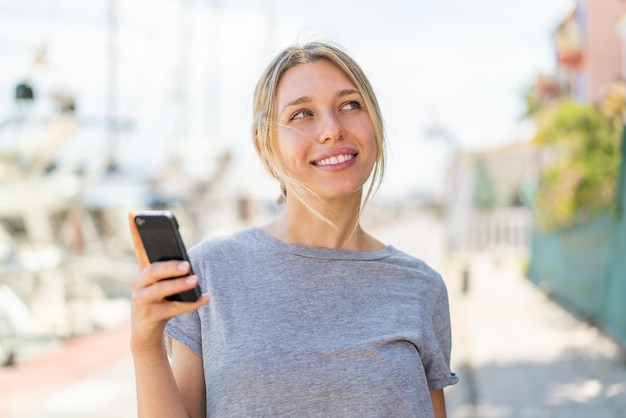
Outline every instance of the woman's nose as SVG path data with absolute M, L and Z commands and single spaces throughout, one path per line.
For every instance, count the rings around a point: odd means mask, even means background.
M 319 142 L 324 143 L 330 141 L 342 140 L 345 134 L 343 126 L 340 119 L 338 115 L 334 113 L 329 113 L 323 117 L 322 122 L 322 128 L 319 137 Z

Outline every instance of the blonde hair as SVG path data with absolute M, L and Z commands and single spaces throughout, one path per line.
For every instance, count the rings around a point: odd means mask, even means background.
M 273 124 L 275 117 L 274 103 L 276 91 L 281 78 L 287 70 L 299 64 L 312 63 L 319 60 L 327 60 L 343 72 L 356 87 L 363 98 L 374 129 L 376 148 L 376 159 L 370 178 L 370 184 L 363 200 L 363 206 L 367 203 L 380 186 L 384 174 L 386 157 L 383 121 L 379 105 L 372 87 L 366 76 L 360 67 L 351 57 L 336 46 L 327 43 L 317 42 L 313 42 L 300 46 L 290 46 L 278 54 L 265 70 L 257 83 L 253 100 L 253 114 L 252 135 L 255 149 L 262 162 L 270 174 L 280 183 L 281 191 L 278 203 L 283 203 L 286 198 L 286 184 L 292 186 L 295 196 L 309 208 L 319 215 L 304 198 L 303 193 L 297 190 L 306 190 L 305 186 L 288 177 L 275 153 L 273 133 Z

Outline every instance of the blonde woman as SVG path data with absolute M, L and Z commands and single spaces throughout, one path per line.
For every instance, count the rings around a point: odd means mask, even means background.
M 420 260 L 403 253 L 368 234 L 360 225 L 361 210 L 381 181 L 386 163 L 382 118 L 374 92 L 360 67 L 340 49 L 324 42 L 286 48 L 270 64 L 257 84 L 254 97 L 253 141 L 257 153 L 271 175 L 280 182 L 282 210 L 271 223 L 241 231 L 227 237 L 206 240 L 189 251 L 195 275 L 167 281 L 159 280 L 190 271 L 188 264 L 175 262 L 148 263 L 131 216 L 131 228 L 142 273 L 133 281 L 132 350 L 136 372 L 138 404 L 140 417 L 446 417 L 443 388 L 459 380 L 449 369 L 451 339 L 447 292 L 441 277 Z M 163 297 L 194 287 L 197 282 L 205 293 L 197 303 L 168 302 Z M 172 339 L 170 363 L 163 340 L 164 332 Z

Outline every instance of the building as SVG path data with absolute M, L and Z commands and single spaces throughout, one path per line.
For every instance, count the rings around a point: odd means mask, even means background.
M 451 251 L 480 250 L 502 250 L 527 251 L 529 243 L 531 215 L 525 201 L 543 157 L 539 150 L 529 141 L 519 141 L 501 147 L 479 152 L 462 152 L 458 154 L 450 172 L 450 187 L 447 208 L 448 244 Z
M 554 31 L 553 36 L 556 52 L 556 61 L 555 82 L 564 96 L 572 97 L 582 102 L 599 103 L 605 94 L 608 86 L 616 82 L 623 81 L 626 77 L 626 0 L 578 0 L 573 8 L 564 18 Z

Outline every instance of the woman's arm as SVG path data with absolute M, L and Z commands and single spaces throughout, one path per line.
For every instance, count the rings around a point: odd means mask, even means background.
M 197 418 L 204 418 L 206 415 L 206 398 L 204 374 L 202 358 L 190 349 L 176 340 L 172 340 L 172 345 L 171 362 L 173 371 L 177 386 L 190 417 Z
M 130 214 L 129 218 L 134 247 L 141 271 L 131 284 L 132 295 L 131 316 L 131 349 L 135 368 L 138 414 L 139 418 L 178 417 L 204 417 L 204 384 L 201 358 L 190 350 L 182 350 L 177 343 L 171 367 L 164 342 L 164 328 L 168 320 L 174 316 L 197 309 L 208 302 L 208 296 L 204 295 L 196 302 L 181 302 L 164 300 L 166 296 L 193 288 L 199 279 L 195 276 L 189 276 L 168 280 L 163 279 L 188 274 L 190 268 L 187 262 L 169 261 L 150 264 L 134 222 L 134 215 Z M 189 393 L 195 394 L 202 391 L 202 400 L 190 397 Z M 194 373 L 189 371 L 199 364 Z
M 152 350 L 133 351 L 137 397 L 138 418 L 167 417 L 191 417 L 187 411 L 182 397 L 176 383 L 173 372 L 168 360 L 165 345 L 161 347 L 156 347 Z
M 134 357 L 139 417 L 179 417 L 202 418 L 206 417 L 205 408 L 205 384 L 201 357 L 177 341 L 173 340 L 171 366 L 164 346 L 159 350 L 153 352 L 135 353 Z
M 435 418 L 446 418 L 446 409 L 444 393 L 444 389 L 438 389 L 436 390 L 431 390 L 430 393 L 434 415 Z
M 206 302 L 206 298 L 194 303 L 172 302 L 163 302 L 151 303 L 146 301 L 153 300 L 152 293 L 162 294 L 153 298 L 161 301 L 166 295 L 179 292 L 186 286 L 194 287 L 195 283 L 185 283 L 185 279 L 174 279 L 161 282 L 164 287 L 177 286 L 178 289 L 157 291 L 161 286 L 154 285 L 146 287 L 139 286 L 134 290 L 131 320 L 131 349 L 134 362 L 139 418 L 172 417 L 204 417 L 204 387 L 202 360 L 200 356 L 178 343 L 173 343 L 171 367 L 163 337 L 165 324 L 172 315 L 195 309 Z M 161 267 L 166 270 L 168 262 L 149 267 L 144 271 L 150 271 Z M 161 277 L 171 277 L 171 272 Z M 202 393 L 201 399 L 197 394 Z

